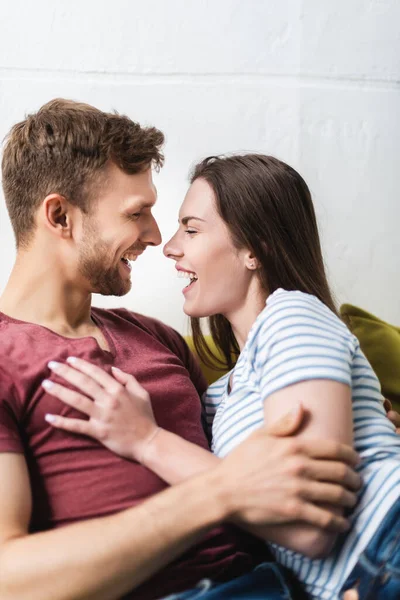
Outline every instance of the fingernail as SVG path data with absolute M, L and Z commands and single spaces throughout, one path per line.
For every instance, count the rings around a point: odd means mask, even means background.
M 45 381 L 44 379 L 41 385 L 46 389 L 51 389 L 55 383 L 50 380 L 46 379 Z
M 297 402 L 292 408 L 290 412 L 291 417 L 292 416 L 296 416 L 300 410 L 301 404 L 300 402 Z
M 384 402 L 384 407 L 386 411 L 386 412 L 390 412 L 392 409 L 392 404 L 389 399 L 385 399 Z
M 117 368 L 119 367 L 111 366 L 111 369 L 118 372 L 122 372 L 121 369 Z
M 47 422 L 51 423 L 55 422 L 56 418 L 56 416 L 52 414 L 47 413 L 44 418 Z
M 66 359 L 66 360 L 68 363 L 73 364 L 77 362 L 77 358 L 73 356 L 71 356 Z
M 61 363 L 54 361 L 50 361 L 48 364 L 49 369 L 53 370 L 57 370 L 58 368 L 62 366 Z

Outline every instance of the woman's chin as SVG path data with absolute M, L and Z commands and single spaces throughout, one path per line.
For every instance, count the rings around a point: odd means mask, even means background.
M 200 308 L 197 308 L 187 301 L 185 301 L 183 308 L 184 313 L 189 317 L 194 318 L 204 318 L 210 316 L 210 313 L 207 312 L 203 310 L 203 312 Z

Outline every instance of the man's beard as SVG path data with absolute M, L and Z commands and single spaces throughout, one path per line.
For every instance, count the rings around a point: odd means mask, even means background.
M 80 272 L 89 282 L 94 293 L 105 295 L 123 296 L 129 292 L 131 288 L 131 282 L 129 277 L 123 278 L 120 272 L 119 264 L 106 267 L 110 259 L 110 250 L 107 244 L 101 240 L 97 230 L 92 223 L 87 223 L 84 228 L 85 235 L 84 236 L 85 241 L 81 248 L 78 267 Z

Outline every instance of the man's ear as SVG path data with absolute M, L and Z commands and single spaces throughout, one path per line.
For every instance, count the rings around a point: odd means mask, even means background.
M 72 216 L 71 207 L 67 200 L 62 196 L 58 194 L 50 194 L 43 201 L 41 209 L 41 218 L 43 219 L 43 223 L 52 233 L 62 237 L 71 237 L 72 233 Z

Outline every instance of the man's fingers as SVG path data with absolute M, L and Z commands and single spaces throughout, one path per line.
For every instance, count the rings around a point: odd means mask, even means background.
M 292 435 L 296 433 L 301 425 L 304 417 L 304 410 L 300 402 L 297 406 L 274 423 L 267 428 L 267 433 L 270 435 L 281 437 Z
M 342 487 L 343 486 L 328 483 L 318 482 L 310 482 L 304 482 L 304 488 L 301 493 L 302 497 L 312 502 L 329 504 L 337 506 L 348 507 L 354 507 L 357 501 L 357 497 L 356 494 L 350 492 Z
M 305 463 L 302 474 L 314 480 L 328 482 L 333 482 L 338 483 L 350 490 L 358 491 L 362 484 L 362 477 L 347 465 L 340 462 L 321 460 L 310 460 Z
M 350 446 L 329 440 L 318 439 L 320 440 L 301 440 L 299 443 L 301 444 L 301 448 L 305 453 L 308 456 L 312 458 L 334 460 L 344 462 L 351 466 L 357 466 L 360 462 L 360 458 L 357 452 Z
M 82 394 L 80 394 L 50 380 L 43 380 L 42 385 L 50 395 L 56 397 L 64 403 L 89 416 L 93 416 L 94 410 L 94 403 Z
M 45 414 L 45 420 L 53 426 L 53 427 L 74 433 L 85 435 L 91 435 L 91 429 L 88 421 L 80 419 L 76 419 L 68 418 L 57 415 L 49 414 Z
M 399 428 L 400 426 L 400 415 L 397 411 L 391 410 L 387 413 L 387 415 L 388 419 L 394 424 L 396 428 Z
M 392 409 L 392 404 L 390 400 L 386 398 L 385 397 L 383 405 L 387 413 L 391 411 Z
M 303 503 L 300 507 L 296 516 L 296 520 L 304 521 L 319 528 L 339 533 L 347 531 L 349 528 L 349 524 L 348 520 L 341 516 L 337 515 L 326 509 L 310 503 Z

